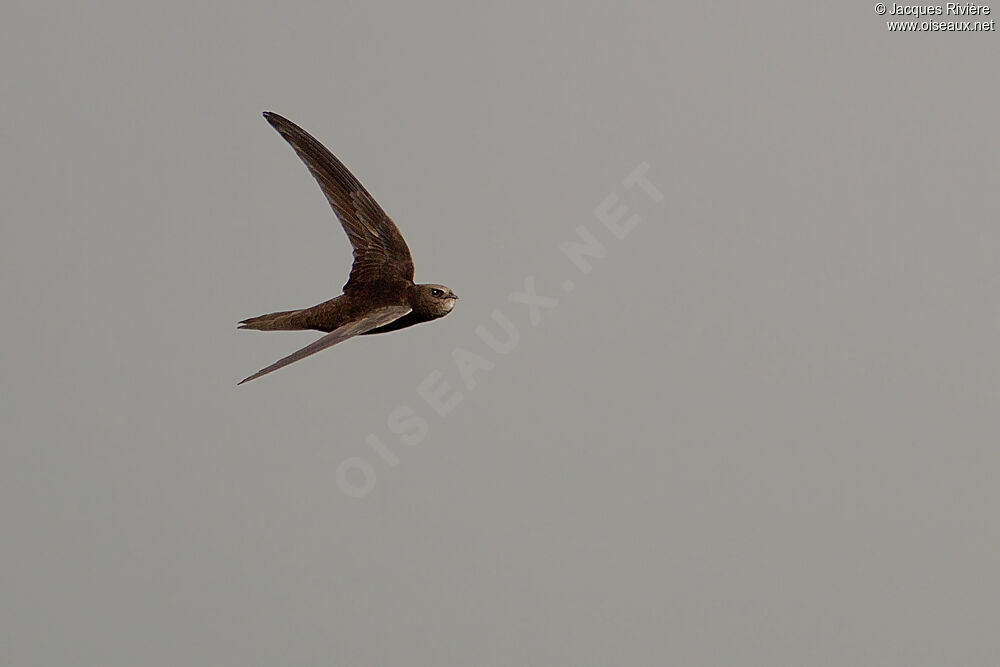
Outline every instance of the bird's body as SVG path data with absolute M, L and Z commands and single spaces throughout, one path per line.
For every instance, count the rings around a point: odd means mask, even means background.
M 400 281 L 400 284 L 390 285 L 385 290 L 365 290 L 360 293 L 353 291 L 308 308 L 267 314 L 242 321 L 239 328 L 259 330 L 316 330 L 328 333 L 362 316 L 374 306 L 393 305 L 410 306 L 411 312 L 388 324 L 365 332 L 361 335 L 380 333 L 401 329 L 445 316 L 452 309 L 454 300 L 427 299 L 420 292 L 420 286 Z M 431 285 L 430 287 L 448 290 L 445 286 Z
M 263 115 L 294 149 L 316 179 L 342 224 L 354 249 L 354 262 L 342 295 L 309 308 L 271 313 L 243 320 L 239 328 L 270 331 L 315 329 L 327 335 L 242 381 L 247 382 L 354 336 L 394 331 L 445 316 L 451 311 L 458 297 L 444 285 L 413 283 L 413 261 L 398 228 L 345 166 L 308 133 L 281 116 L 268 112 Z

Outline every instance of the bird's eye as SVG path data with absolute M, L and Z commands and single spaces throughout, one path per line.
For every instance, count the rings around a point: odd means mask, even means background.
M 431 290 L 431 295 L 435 297 L 439 297 L 443 296 L 443 291 L 435 288 Z

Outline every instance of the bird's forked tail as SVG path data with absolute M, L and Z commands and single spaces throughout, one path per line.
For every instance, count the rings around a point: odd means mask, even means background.
M 255 317 L 249 318 L 240 322 L 239 329 L 266 330 L 299 330 L 311 328 L 303 325 L 302 318 L 297 317 L 304 310 L 291 310 L 271 313 Z

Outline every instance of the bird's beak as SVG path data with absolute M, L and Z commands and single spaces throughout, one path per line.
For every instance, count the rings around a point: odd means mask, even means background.
M 453 293 L 452 292 L 451 297 L 452 299 L 458 300 L 459 298 L 458 296 Z

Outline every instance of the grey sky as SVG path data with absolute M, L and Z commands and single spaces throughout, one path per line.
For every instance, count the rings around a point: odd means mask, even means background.
M 13 3 L 0 26 L 2 189 L 0 376 L 0 665 L 934 665 L 995 665 L 998 605 L 998 269 L 997 33 L 890 33 L 872 4 L 793 6 L 787 3 L 512 2 L 228 4 L 180 3 Z M 305 167 L 259 114 L 278 111 L 314 134 L 345 162 L 397 222 L 414 256 L 417 281 L 448 284 L 462 299 L 448 318 L 395 333 L 354 339 L 238 389 L 237 381 L 319 336 L 309 332 L 236 332 L 238 319 L 313 304 L 337 295 L 350 269 L 350 244 Z M 580 227 L 605 249 L 584 274 L 559 246 L 581 240 Z M 442 416 L 427 397 L 442 386 L 463 396 Z M 492 348 L 476 328 L 502 339 L 506 320 L 517 342 Z M 345 492 L 337 471 L 369 486 L 359 499 Z M 628 178 L 638 168 L 663 197 L 659 202 Z M 548 302 L 526 306 L 526 283 Z

